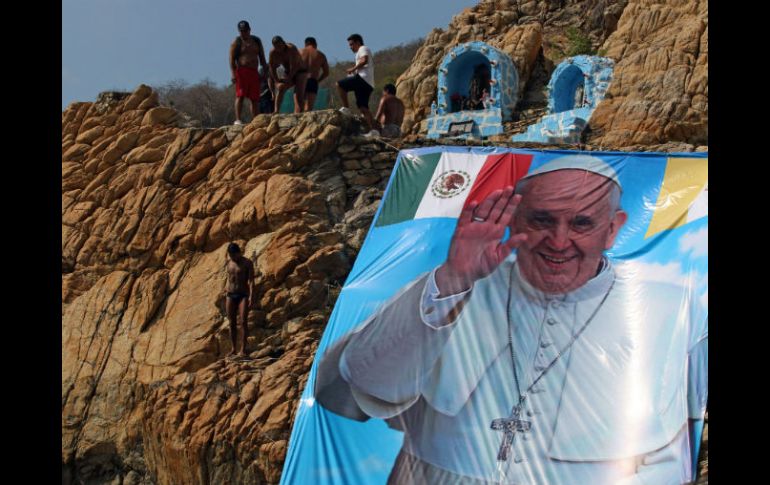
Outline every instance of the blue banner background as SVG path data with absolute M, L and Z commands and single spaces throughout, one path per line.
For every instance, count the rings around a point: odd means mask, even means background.
M 334 342 L 366 319 L 382 304 L 418 275 L 431 270 L 446 259 L 450 241 L 456 225 L 456 219 L 442 218 L 418 219 L 381 227 L 374 227 L 383 205 L 381 203 L 356 261 L 344 285 L 319 346 L 295 419 L 281 482 L 285 484 L 384 484 L 402 443 L 402 433 L 388 428 L 383 421 L 375 419 L 362 423 L 335 415 L 315 403 L 313 391 L 319 359 Z M 623 187 L 621 206 L 630 216 L 607 255 L 616 259 L 631 259 L 662 268 L 671 268 L 673 264 L 679 264 L 681 274 L 695 279 L 690 283 L 697 286 L 697 294 L 707 294 L 707 255 L 682 250 L 682 237 L 699 230 L 707 230 L 708 217 L 645 239 L 669 157 L 707 158 L 707 153 L 651 153 L 544 151 L 520 149 L 473 147 L 431 147 L 401 151 L 383 199 L 387 198 L 394 177 L 404 156 L 408 154 L 418 156 L 439 151 L 458 153 L 486 154 L 517 153 L 534 155 L 530 171 L 555 158 L 569 154 L 583 153 L 603 159 L 615 169 Z

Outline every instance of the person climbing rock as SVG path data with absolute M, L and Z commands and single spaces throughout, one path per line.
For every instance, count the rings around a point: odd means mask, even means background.
M 227 282 L 225 290 L 226 296 L 226 311 L 230 324 L 230 333 L 232 344 L 232 350 L 227 357 L 231 357 L 237 354 L 242 357 L 246 357 L 246 341 L 248 334 L 247 322 L 249 310 L 253 303 L 254 267 L 252 262 L 242 255 L 240 247 L 235 243 L 230 243 L 227 248 L 227 260 L 226 264 L 227 276 Z M 237 337 L 240 333 L 240 348 L 237 344 Z M 240 327 L 238 324 L 240 319 Z
M 259 112 L 259 101 L 261 96 L 259 67 L 267 64 L 265 58 L 263 47 L 259 37 L 251 35 L 250 25 L 247 21 L 243 20 L 238 23 L 239 36 L 231 43 L 229 58 L 231 73 L 231 81 L 236 87 L 235 112 L 235 125 L 241 125 L 241 111 L 244 97 L 250 99 L 252 116 L 256 116 Z
M 325 54 L 317 49 L 317 43 L 315 38 L 308 36 L 305 40 L 305 46 L 300 53 L 309 71 L 306 87 L 305 111 L 312 111 L 318 91 L 320 82 L 324 80 L 329 74 L 329 66 Z

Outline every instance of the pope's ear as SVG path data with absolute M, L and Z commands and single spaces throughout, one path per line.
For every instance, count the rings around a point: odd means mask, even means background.
M 605 245 L 605 249 L 610 249 L 613 245 L 616 237 L 620 230 L 627 220 L 628 216 L 626 212 L 622 210 L 617 210 L 611 220 L 610 225 L 610 229 L 607 241 Z

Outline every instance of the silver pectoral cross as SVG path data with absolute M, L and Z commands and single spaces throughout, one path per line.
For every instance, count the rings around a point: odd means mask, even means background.
M 518 405 L 513 411 L 509 418 L 502 418 L 494 419 L 491 424 L 491 429 L 504 432 L 503 440 L 500 447 L 497 458 L 498 461 L 507 461 L 516 431 L 525 432 L 530 430 L 531 426 L 530 422 L 519 419 L 521 409 Z

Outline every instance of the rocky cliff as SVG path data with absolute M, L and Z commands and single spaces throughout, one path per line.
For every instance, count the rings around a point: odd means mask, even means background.
M 207 130 L 180 127 L 179 114 L 158 104 L 155 94 L 144 85 L 126 98 L 71 105 L 62 115 L 62 302 L 62 452 L 65 477 L 77 483 L 232 483 L 275 483 L 279 478 L 290 422 L 326 319 L 363 238 L 396 156 L 395 148 L 352 135 L 358 128 L 356 121 L 332 111 L 303 115 L 261 116 L 241 130 L 235 127 Z M 249 343 L 252 360 L 238 363 L 222 360 L 230 346 L 223 305 L 225 246 L 231 240 L 240 242 L 256 265 L 259 300 L 251 316 Z
M 417 133 L 426 131 L 422 124 L 436 95 L 438 64 L 456 44 L 475 40 L 484 41 L 510 55 L 519 69 L 521 101 L 518 106 L 518 117 L 528 117 L 528 109 L 545 107 L 545 86 L 552 70 L 570 49 L 569 28 L 577 29 L 599 53 L 615 60 L 614 78 L 606 97 L 599 105 L 591 120 L 587 143 L 614 148 L 682 142 L 694 145 L 706 145 L 708 136 L 708 10 L 706 1 L 687 0 L 487 0 L 454 16 L 446 30 L 434 28 L 416 54 L 412 64 L 399 78 L 396 85 L 407 109 L 403 127 L 405 132 Z M 531 117 L 518 130 L 535 121 L 537 117 Z
M 294 413 L 328 315 L 366 233 L 399 148 L 358 136 L 358 121 L 330 110 L 300 115 L 260 116 L 247 126 L 206 130 L 193 127 L 174 110 L 158 105 L 157 95 L 144 85 L 131 94 L 105 94 L 95 103 L 73 103 L 62 114 L 62 483 L 165 484 L 278 483 Z M 510 54 L 521 70 L 523 106 L 537 107 L 554 60 L 566 47 L 565 27 L 575 25 L 617 62 L 614 83 L 592 118 L 588 149 L 692 150 L 707 143 L 707 15 L 705 1 L 484 1 L 456 16 L 446 31 L 433 30 L 397 84 L 409 111 L 404 126 L 416 133 L 435 94 L 436 68 L 444 53 L 455 43 L 482 39 Z M 239 242 L 256 266 L 259 299 L 249 321 L 248 361 L 230 361 L 222 358 L 231 349 L 224 311 L 224 248 L 229 241 Z M 409 142 L 424 143 L 412 135 Z
M 590 121 L 592 131 L 591 142 L 605 146 L 623 146 L 678 141 L 696 144 L 708 144 L 708 5 L 706 1 L 678 0 L 663 2 L 644 0 L 629 2 L 618 22 L 618 26 L 603 45 L 607 55 L 617 61 L 614 77 L 604 101 L 599 104 Z

